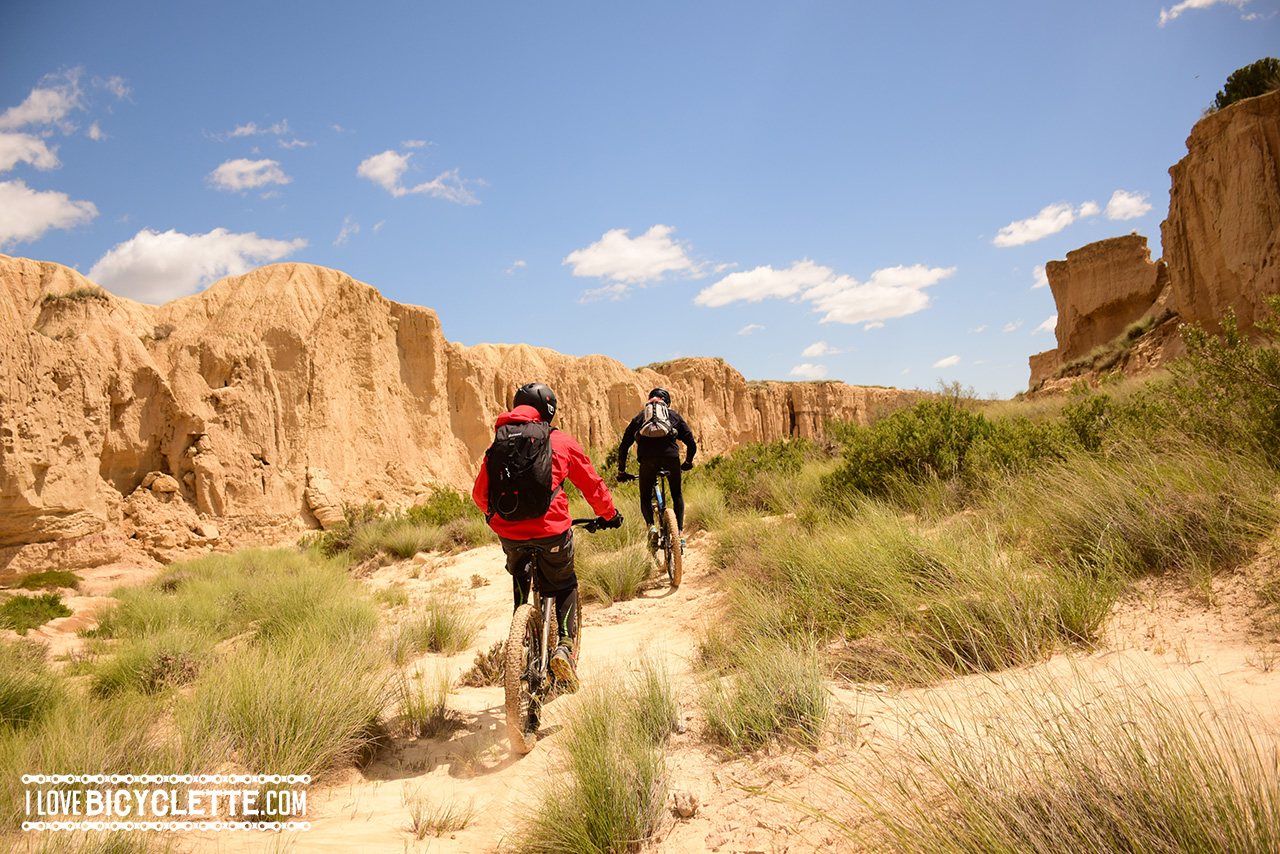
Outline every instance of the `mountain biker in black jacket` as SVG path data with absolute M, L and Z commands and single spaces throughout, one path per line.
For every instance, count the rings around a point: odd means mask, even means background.
M 684 506 L 681 485 L 681 471 L 691 470 L 696 452 L 696 441 L 686 421 L 675 410 L 670 410 L 671 396 L 665 388 L 655 388 L 649 393 L 648 400 L 661 399 L 668 408 L 672 432 L 667 437 L 650 437 L 638 434 L 647 414 L 643 410 L 632 419 L 625 431 L 618 450 L 618 476 L 620 481 L 629 479 L 625 469 L 630 446 L 635 443 L 639 470 L 640 509 L 650 528 L 650 536 L 656 538 L 657 532 L 651 502 L 659 470 L 665 469 L 668 473 L 671 503 L 675 512 L 680 533 L 682 549 L 684 545 L 683 528 Z M 685 462 L 680 464 L 680 453 L 677 442 L 685 444 Z

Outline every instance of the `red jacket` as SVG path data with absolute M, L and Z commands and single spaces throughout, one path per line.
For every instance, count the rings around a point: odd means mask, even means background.
M 562 485 L 566 478 L 579 488 L 596 514 L 611 520 L 617 513 L 606 485 L 594 469 L 589 458 L 575 439 L 564 431 L 554 430 L 550 434 L 553 454 L 552 471 L 553 487 Z M 555 496 L 546 514 L 540 518 L 520 521 L 507 521 L 495 514 L 489 521 L 490 527 L 501 537 L 514 540 L 523 540 L 560 534 L 571 526 L 568 497 L 563 490 Z M 483 512 L 488 513 L 489 479 L 485 460 L 483 461 L 472 491 L 473 500 Z M 522 405 L 498 417 L 496 426 L 516 422 L 539 421 L 539 413 L 532 406 Z

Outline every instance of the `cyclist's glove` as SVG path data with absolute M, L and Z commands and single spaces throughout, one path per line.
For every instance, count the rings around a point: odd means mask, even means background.
M 681 471 L 690 471 L 694 467 L 692 461 L 686 461 L 680 465 Z
M 606 520 L 602 517 L 597 521 L 601 528 L 620 528 L 623 522 L 623 516 L 619 511 L 612 519 Z

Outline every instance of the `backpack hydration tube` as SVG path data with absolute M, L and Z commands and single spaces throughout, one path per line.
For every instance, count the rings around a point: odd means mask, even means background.
M 550 434 L 554 428 L 543 421 L 503 424 L 497 427 L 494 441 L 486 453 L 486 467 L 489 479 L 488 507 L 490 516 L 496 515 L 507 521 L 520 521 L 538 518 L 546 514 L 554 498 L 562 489 L 553 485 L 553 454 Z
M 651 438 L 664 438 L 672 435 L 676 432 L 671 420 L 669 407 L 661 398 L 655 397 L 646 402 L 643 412 L 643 421 L 638 431 L 639 435 Z

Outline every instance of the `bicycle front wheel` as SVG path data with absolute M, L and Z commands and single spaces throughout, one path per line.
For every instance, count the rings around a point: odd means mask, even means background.
M 530 752 L 536 744 L 538 724 L 539 696 L 543 676 L 540 672 L 542 658 L 541 639 L 541 613 L 531 604 L 524 604 L 515 610 L 507 643 L 504 673 L 505 709 L 509 739 L 513 751 L 522 754 Z
M 680 536 L 675 513 L 672 508 L 667 508 L 662 515 L 663 538 L 666 543 L 665 566 L 672 588 L 678 588 L 682 579 L 682 566 L 683 556 L 680 541 Z

